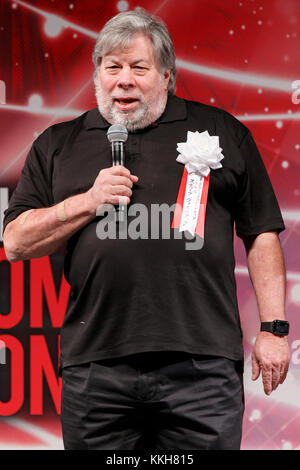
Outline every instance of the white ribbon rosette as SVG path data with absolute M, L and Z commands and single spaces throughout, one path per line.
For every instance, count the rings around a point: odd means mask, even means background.
M 188 174 L 179 232 L 188 231 L 194 236 L 200 208 L 200 204 L 203 187 L 204 179 L 210 173 L 211 169 L 217 169 L 222 167 L 220 162 L 224 157 L 222 150 L 219 146 L 219 136 L 209 136 L 208 130 L 200 133 L 188 131 L 187 136 L 187 141 L 183 143 L 177 143 L 177 150 L 179 154 L 176 160 L 184 164 Z

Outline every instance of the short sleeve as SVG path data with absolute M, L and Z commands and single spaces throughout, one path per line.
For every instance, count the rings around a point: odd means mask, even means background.
M 47 172 L 47 161 L 45 153 L 41 149 L 37 141 L 35 141 L 27 157 L 17 186 L 10 199 L 8 207 L 4 214 L 3 227 L 3 232 L 7 224 L 16 218 L 23 212 L 33 208 L 39 208 L 48 207 L 53 204 L 51 192 L 51 184 Z
M 241 157 L 245 163 L 245 170 L 239 186 L 235 214 L 235 227 L 237 236 L 241 238 L 262 233 L 266 231 L 277 231 L 278 233 L 285 229 L 283 218 L 268 174 L 254 140 L 249 130 L 242 140 L 239 147 Z

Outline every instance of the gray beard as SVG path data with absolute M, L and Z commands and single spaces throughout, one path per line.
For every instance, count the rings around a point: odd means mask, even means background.
M 122 112 L 116 109 L 113 103 L 105 104 L 101 98 L 101 91 L 96 84 L 96 96 L 99 112 L 110 124 L 123 124 L 128 131 L 134 131 L 145 128 L 156 121 L 163 113 L 165 109 L 167 101 L 167 94 L 163 95 L 160 100 L 159 100 L 151 106 L 147 103 L 140 101 L 139 108 L 135 111 Z

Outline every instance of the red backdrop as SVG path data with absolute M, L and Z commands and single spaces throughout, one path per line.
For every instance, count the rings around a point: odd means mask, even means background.
M 260 150 L 280 204 L 287 228 L 280 236 L 287 264 L 287 316 L 291 323 L 290 343 L 292 355 L 289 375 L 285 383 L 269 397 L 264 395 L 260 379 L 252 383 L 250 376 L 250 351 L 259 326 L 256 302 L 247 273 L 244 249 L 240 240 L 235 238 L 236 268 L 239 305 L 244 332 L 246 408 L 242 449 L 300 449 L 300 404 L 299 400 L 300 370 L 300 331 L 299 327 L 300 281 L 299 265 L 300 173 L 299 165 L 300 145 L 299 123 L 300 109 L 299 37 L 300 9 L 299 0 L 209 0 L 130 0 L 126 1 L 110 0 L 54 0 L 18 1 L 0 0 L 0 112 L 1 128 L 0 183 L 0 225 L 9 195 L 15 186 L 29 148 L 36 136 L 52 123 L 69 119 L 96 105 L 92 81 L 93 68 L 91 56 L 97 33 L 108 19 L 119 11 L 141 6 L 161 17 L 166 23 L 174 40 L 178 68 L 177 95 L 223 108 L 235 115 L 251 130 Z M 60 254 L 29 262 L 8 263 L 0 244 L 0 395 L 0 449 L 62 449 L 59 419 L 59 402 L 60 382 L 57 378 L 58 336 L 68 299 L 68 288 L 62 276 L 62 259 Z

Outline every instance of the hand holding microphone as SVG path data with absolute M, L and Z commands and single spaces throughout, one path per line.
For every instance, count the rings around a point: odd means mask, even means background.
M 129 170 L 123 166 L 125 161 L 124 148 L 123 146 L 128 137 L 128 133 L 125 127 L 119 124 L 115 124 L 108 129 L 107 136 L 112 145 L 112 167 L 101 170 L 98 175 L 92 187 L 87 193 L 92 206 L 92 210 L 96 212 L 97 208 L 104 204 L 111 204 L 120 206 L 118 221 L 124 220 L 125 207 L 129 204 L 132 191 L 133 183 L 138 182 L 138 177 L 131 174 Z

